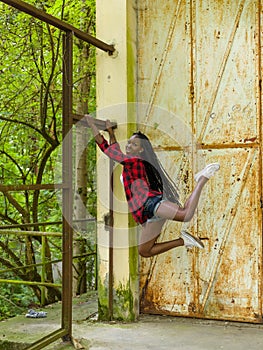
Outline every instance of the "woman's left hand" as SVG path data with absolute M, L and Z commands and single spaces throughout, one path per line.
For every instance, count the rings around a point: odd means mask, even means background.
M 106 120 L 106 130 L 109 131 L 107 132 L 112 131 L 112 126 L 113 126 L 111 122 L 109 121 L 111 120 Z

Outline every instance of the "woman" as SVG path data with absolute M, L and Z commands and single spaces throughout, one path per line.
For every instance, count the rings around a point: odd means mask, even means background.
M 113 128 L 109 120 L 106 121 L 106 128 L 109 134 L 109 144 L 99 132 L 91 116 L 87 115 L 85 117 L 93 133 L 96 142 L 101 150 L 109 157 L 123 165 L 122 180 L 129 208 L 134 219 L 138 223 L 142 225 L 142 233 L 139 248 L 140 255 L 144 257 L 150 257 L 180 246 L 204 248 L 204 244 L 197 238 L 182 230 L 180 238 L 164 242 L 156 242 L 161 232 L 163 226 L 166 220 L 172 220 L 182 222 L 187 222 L 191 220 L 197 207 L 201 192 L 208 180 L 220 167 L 218 163 L 209 164 L 205 168 L 195 175 L 195 180 L 197 184 L 192 193 L 183 206 L 180 205 L 178 198 L 179 198 L 176 187 L 163 168 L 157 157 L 149 140 L 145 135 L 140 132 L 134 133 L 128 141 L 126 148 L 126 155 L 122 152 L 118 143 L 116 140 Z

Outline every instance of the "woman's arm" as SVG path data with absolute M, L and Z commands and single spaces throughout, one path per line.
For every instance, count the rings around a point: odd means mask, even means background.
M 123 154 L 117 141 L 116 140 L 113 128 L 111 123 L 108 119 L 106 122 L 106 130 L 108 131 L 110 140 L 110 145 L 100 133 L 94 122 L 94 118 L 88 115 L 85 115 L 85 119 L 87 122 L 92 131 L 98 146 L 108 157 L 120 163 L 124 162 L 127 158 L 127 156 Z
M 113 128 L 112 129 L 112 125 L 110 121 L 108 120 L 106 120 L 106 128 L 109 134 L 110 140 L 110 144 L 113 144 L 117 142 L 116 139 Z
M 103 138 L 94 122 L 94 118 L 93 118 L 89 115 L 85 115 L 85 118 L 88 124 L 92 131 L 95 138 L 95 141 L 100 144 L 103 142 Z M 112 125 L 110 121 L 111 120 L 106 120 L 106 130 L 108 131 L 110 139 L 110 144 L 116 143 L 117 142 L 116 139 Z

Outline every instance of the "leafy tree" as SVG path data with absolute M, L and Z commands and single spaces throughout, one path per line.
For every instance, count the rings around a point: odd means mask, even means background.
M 59 166 L 58 162 L 62 138 L 62 32 L 57 29 L 4 4 L 0 2 L 0 72 L 1 76 L 0 93 L 0 152 L 2 161 L 0 165 L 0 182 L 5 185 L 47 184 L 56 182 L 56 173 Z M 31 229 L 38 231 L 44 229 L 39 223 L 61 220 L 61 206 L 58 200 L 59 193 L 54 190 L 28 190 L 22 191 L 1 191 L 0 196 L 0 218 L 3 225 L 15 225 L 22 231 Z M 34 265 L 40 258 L 41 240 L 36 235 L 26 236 L 0 235 L 0 267 L 8 269 L 8 274 L 27 281 L 41 281 L 41 269 Z M 74 43 L 74 109 L 80 114 L 95 111 L 95 49 L 75 38 Z M 94 34 L 95 22 L 95 1 L 90 1 L 35 0 L 30 3 L 47 12 L 60 18 L 85 31 Z M 94 143 L 88 144 L 89 160 L 85 166 L 87 189 L 91 196 L 82 199 L 90 208 L 91 216 L 95 216 L 96 193 L 94 186 L 94 172 L 95 150 Z M 61 259 L 61 243 L 59 238 L 47 241 L 45 252 L 46 260 Z M 54 287 L 47 288 L 45 304 L 61 298 L 60 290 Z M 54 282 L 51 262 L 46 267 L 46 281 Z M 41 300 L 41 289 L 37 286 L 31 286 L 37 300 Z M 61 227 L 55 224 L 50 226 L 46 226 L 46 230 L 60 231 Z M 87 252 L 83 247 L 80 252 Z

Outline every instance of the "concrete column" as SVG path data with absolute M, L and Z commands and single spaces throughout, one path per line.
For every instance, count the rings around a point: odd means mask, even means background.
M 137 229 L 129 215 L 122 185 L 120 181 L 121 166 L 115 164 L 113 174 L 113 208 L 114 212 L 113 237 L 112 276 L 110 265 L 109 231 L 105 229 L 104 218 L 109 214 L 110 190 L 110 179 L 109 160 L 99 149 L 97 166 L 98 174 L 98 261 L 98 284 L 99 306 L 99 319 L 104 320 L 114 319 L 125 320 L 135 320 L 139 312 L 137 233 Z M 136 121 L 135 99 L 136 95 L 136 10 L 134 5 L 135 1 L 129 0 L 97 0 L 97 37 L 105 42 L 116 45 L 117 54 L 111 56 L 101 51 L 97 51 L 97 118 L 114 120 L 119 124 L 116 133 L 117 139 L 120 143 L 122 150 L 129 136 L 129 130 L 133 128 Z

